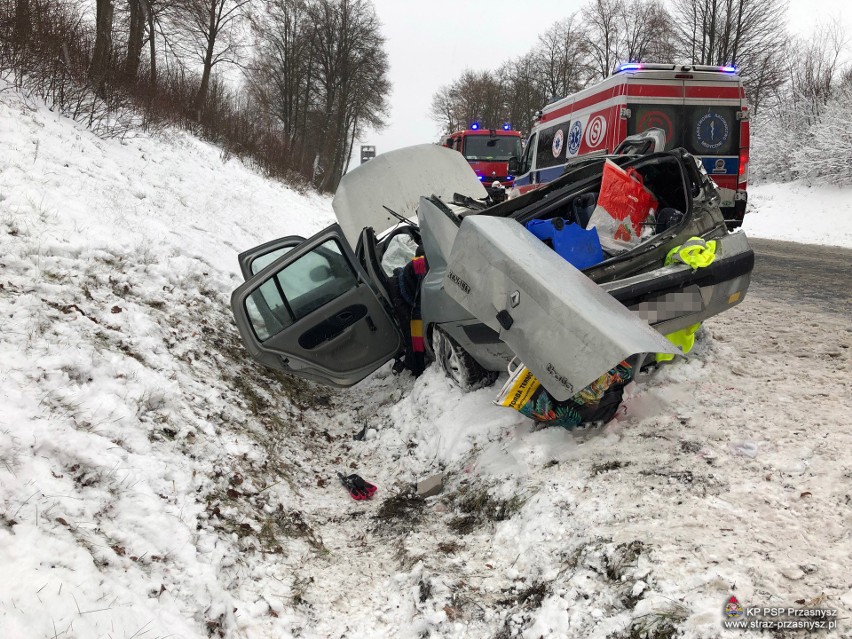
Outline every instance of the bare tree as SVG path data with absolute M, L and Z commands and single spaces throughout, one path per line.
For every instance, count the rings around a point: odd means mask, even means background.
M 13 29 L 13 39 L 16 46 L 23 46 L 28 42 L 32 29 L 31 21 L 32 17 L 30 0 L 16 0 Z
M 440 87 L 433 95 L 429 111 L 430 117 L 441 126 L 445 133 L 450 133 L 463 127 L 460 117 L 459 109 L 457 104 L 458 100 L 457 89 L 453 84 Z
M 257 38 L 256 54 L 247 75 L 251 91 L 270 116 L 277 121 L 293 154 L 300 159 L 300 164 L 304 166 L 307 151 L 306 138 L 308 116 L 315 98 L 313 59 L 313 38 L 316 30 L 310 20 L 306 0 L 273 0 L 267 4 L 266 11 L 257 14 L 252 21 L 252 27 Z
M 441 88 L 433 97 L 430 114 L 433 119 L 444 127 L 447 133 L 468 126 L 474 122 L 479 122 L 481 126 L 495 128 L 510 120 L 510 115 L 507 106 L 507 87 L 501 77 L 488 71 L 478 72 L 466 69 L 459 78 L 450 85 Z
M 835 20 L 826 24 L 818 25 L 813 35 L 806 39 L 796 39 L 788 57 L 789 81 L 789 99 L 799 105 L 799 111 L 803 113 L 808 123 L 812 124 L 818 121 L 822 111 L 842 82 L 843 73 L 849 74 L 852 66 L 842 64 L 842 55 L 848 48 L 848 40 L 839 22 Z
M 590 56 L 589 65 L 593 73 L 600 78 L 606 78 L 613 70 L 620 57 L 618 49 L 620 34 L 619 29 L 624 20 L 625 6 L 623 0 L 592 0 L 592 2 L 584 7 L 585 16 L 584 23 Z
M 534 114 L 545 105 L 550 95 L 544 87 L 545 85 L 540 76 L 540 67 L 533 52 L 505 63 L 498 74 L 505 89 L 505 96 L 507 119 L 512 123 L 514 128 L 521 131 L 528 131 L 532 124 Z
M 680 53 L 685 59 L 695 64 L 736 65 L 747 87 L 752 104 L 756 107 L 776 88 L 784 82 L 784 55 L 788 40 L 783 21 L 787 6 L 786 0 L 672 0 L 677 27 Z
M 674 61 L 676 57 L 676 35 L 673 20 L 660 0 L 635 0 L 625 5 L 624 10 L 618 17 L 620 22 L 618 30 L 619 36 L 619 43 L 617 50 L 620 62 L 637 62 L 648 61 L 665 62 Z
M 315 180 L 320 189 L 326 191 L 335 189 L 346 166 L 353 141 L 359 131 L 368 126 L 378 128 L 384 124 L 387 110 L 386 97 L 391 87 L 387 78 L 388 63 L 380 28 L 372 3 L 368 0 L 314 0 L 308 10 L 315 29 L 313 36 L 313 63 L 316 69 L 317 110 L 308 125 L 312 130 L 311 136 L 321 144 L 317 150 L 317 165 L 321 173 Z
M 235 52 L 238 47 L 233 34 L 238 22 L 243 18 L 252 0 L 177 0 L 174 19 L 187 35 L 190 42 L 189 49 L 191 54 L 203 64 L 200 84 L 194 100 L 193 109 L 199 119 L 210 87 L 211 74 L 215 66 L 223 62 L 236 62 Z
M 129 24 L 126 50 L 124 74 L 128 80 L 135 80 L 139 69 L 146 27 L 146 21 L 145 17 L 146 11 L 145 0 L 128 0 L 129 16 Z
M 533 52 L 538 78 L 543 84 L 547 97 L 551 99 L 563 97 L 578 90 L 585 85 L 585 77 L 587 73 L 586 59 L 590 49 L 583 26 L 576 13 L 556 23 L 539 37 Z

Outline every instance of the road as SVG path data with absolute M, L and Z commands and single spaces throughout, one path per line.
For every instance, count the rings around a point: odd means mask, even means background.
M 814 304 L 819 312 L 831 312 L 849 315 L 852 311 L 852 249 L 748 238 L 756 254 L 750 292 L 761 297 L 788 301 L 799 305 Z

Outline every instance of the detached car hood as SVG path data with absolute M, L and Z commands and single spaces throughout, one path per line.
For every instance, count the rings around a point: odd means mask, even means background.
M 461 153 L 437 145 L 424 144 L 391 151 L 380 155 L 344 175 L 335 194 L 332 204 L 339 224 L 351 246 L 356 246 L 362 230 L 371 226 L 377 235 L 400 222 L 383 207 L 388 208 L 406 218 L 414 218 L 421 196 L 435 195 L 448 202 L 455 192 L 476 199 L 487 198 L 487 192 Z

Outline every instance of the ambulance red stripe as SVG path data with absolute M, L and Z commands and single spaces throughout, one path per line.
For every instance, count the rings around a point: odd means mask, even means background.
M 628 97 L 650 97 L 673 98 L 683 98 L 683 85 L 677 85 L 646 84 L 638 83 L 628 83 L 627 87 L 628 91 Z
M 686 98 L 717 99 L 728 99 L 739 100 L 745 97 L 744 91 L 741 87 L 733 86 L 726 86 L 718 84 L 710 85 L 686 85 Z

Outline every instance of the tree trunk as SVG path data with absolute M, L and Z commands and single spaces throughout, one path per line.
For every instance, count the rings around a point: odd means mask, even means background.
M 104 96 L 106 80 L 110 69 L 110 60 L 112 45 L 112 30 L 114 10 L 112 0 L 97 0 L 96 15 L 96 38 L 89 73 L 92 84 L 99 95 Z
M 14 40 L 15 46 L 20 47 L 26 45 L 30 37 L 32 29 L 30 9 L 30 4 L 29 0 L 16 0 L 15 10 L 14 33 Z
M 355 135 L 357 130 L 358 119 L 356 115 L 352 128 L 351 135 L 349 143 L 348 151 L 346 155 L 346 159 L 342 174 L 344 174 L 348 172 L 351 160 L 351 157 L 354 146 Z
M 210 77 L 212 71 L 214 51 L 217 35 L 216 8 L 217 0 L 208 0 L 210 8 L 205 57 L 203 64 L 203 70 L 201 82 L 195 101 L 194 109 L 196 114 L 196 118 L 199 122 L 201 118 L 201 113 L 208 94 Z
M 150 64 L 150 84 L 152 89 L 156 87 L 157 81 L 156 51 L 155 38 L 155 31 L 154 12 L 150 0 L 144 0 L 143 8 L 145 9 L 148 27 Z
M 128 0 L 130 12 L 130 19 L 126 58 L 125 63 L 125 76 L 128 81 L 135 81 L 138 73 L 144 38 L 145 26 L 143 0 Z
M 209 41 L 207 51 L 205 55 L 202 78 L 195 101 L 194 108 L 196 115 L 196 119 L 200 121 L 202 112 L 207 96 L 209 88 L 209 84 L 212 68 L 213 46 L 212 41 Z

